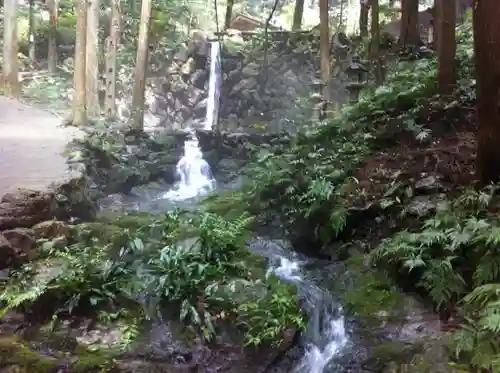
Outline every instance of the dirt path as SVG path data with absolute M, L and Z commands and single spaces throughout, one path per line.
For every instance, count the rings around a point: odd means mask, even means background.
M 79 133 L 74 129 L 61 127 L 62 119 L 46 111 L 27 105 L 0 95 L 0 197 L 6 193 L 14 191 L 19 188 L 26 188 L 42 190 L 54 183 L 61 182 L 76 175 L 69 171 L 65 158 L 62 154 L 68 143 Z

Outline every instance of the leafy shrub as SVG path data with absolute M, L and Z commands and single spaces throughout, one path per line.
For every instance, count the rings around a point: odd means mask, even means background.
M 495 283 L 500 280 L 500 221 L 495 213 L 488 211 L 495 203 L 493 196 L 497 187 L 490 187 L 480 191 L 469 190 L 425 222 L 421 231 L 417 232 L 403 231 L 386 240 L 372 253 L 374 262 L 379 268 L 393 268 L 406 274 L 411 274 L 416 281 L 415 285 L 424 289 L 438 307 L 447 308 L 459 306 L 464 316 L 464 325 L 454 336 L 456 358 L 465 357 L 476 368 L 498 370 L 500 358 L 498 332 L 500 328 L 499 286 Z
M 163 310 L 172 309 L 184 323 L 209 340 L 216 334 L 217 320 L 221 318 L 235 318 L 244 331 L 247 343 L 256 345 L 279 341 L 287 328 L 302 327 L 303 322 L 296 294 L 288 286 L 272 278 L 266 279 L 264 264 L 246 249 L 246 228 L 250 220 L 247 216 L 230 222 L 212 214 L 186 215 L 179 212 L 171 212 L 162 217 L 142 217 L 138 221 L 128 217 L 118 221 L 108 234 L 104 236 L 102 223 L 82 225 L 78 232 L 79 241 L 63 250 L 55 250 L 49 242 L 45 243 L 46 258 L 34 266 L 26 266 L 0 297 L 4 305 L 4 311 L 22 306 L 28 307 L 48 293 L 57 293 L 60 306 L 54 311 L 58 314 L 72 313 L 76 310 L 96 308 L 110 310 L 122 308 L 124 304 L 134 304 L 137 310 L 149 317 L 161 316 Z M 266 290 L 258 299 L 246 298 L 236 302 L 231 290 L 237 285 L 242 289 L 251 289 L 262 285 Z
M 344 229 L 347 220 L 346 203 L 341 188 L 363 160 L 373 149 L 373 140 L 385 132 L 373 123 L 384 123 L 390 120 L 405 131 L 421 135 L 422 129 L 412 118 L 424 105 L 435 88 L 436 63 L 434 59 L 419 61 L 402 63 L 397 71 L 390 74 L 386 84 L 373 92 L 367 92 L 358 102 L 343 109 L 340 117 L 329 120 L 302 128 L 294 138 L 291 146 L 278 147 L 261 152 L 259 158 L 245 170 L 245 185 L 243 195 L 247 197 L 244 203 L 241 198 L 235 199 L 235 203 L 248 206 L 250 211 L 258 214 L 263 210 L 278 212 L 289 231 L 294 231 L 311 223 L 311 231 L 319 242 L 328 243 Z

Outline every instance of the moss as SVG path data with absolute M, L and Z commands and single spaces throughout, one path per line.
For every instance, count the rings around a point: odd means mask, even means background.
M 347 313 L 365 318 L 365 320 L 377 318 L 381 312 L 387 313 L 385 317 L 393 319 L 404 315 L 398 315 L 396 311 L 403 311 L 404 297 L 394 286 L 392 282 L 380 272 L 373 268 L 366 268 L 364 255 L 355 255 L 346 262 L 347 269 L 345 272 L 346 280 L 352 284 L 344 292 L 343 296 Z
M 421 352 L 422 346 L 420 345 L 412 345 L 406 344 L 400 341 L 390 341 L 381 343 L 373 348 L 370 358 L 365 362 L 365 366 L 369 367 L 369 371 L 398 372 L 400 367 L 409 363 L 413 360 L 415 355 Z
M 116 364 L 114 358 L 110 354 L 97 351 L 90 351 L 80 345 L 76 350 L 75 356 L 69 358 L 67 353 L 61 353 L 59 358 L 45 356 L 31 349 L 14 336 L 0 337 L 0 366 L 12 367 L 12 372 L 27 373 L 54 373 L 58 372 L 61 366 L 69 366 L 67 373 L 107 373 L 116 371 Z M 74 362 L 68 365 L 68 361 Z
M 57 372 L 59 364 L 55 359 L 41 355 L 40 353 L 31 350 L 23 344 L 15 337 L 9 337 L 0 337 L 0 357 L 1 365 L 6 366 L 17 366 L 21 372 L 24 370 L 29 371 L 29 373 L 53 373 Z
M 116 363 L 114 359 L 111 355 L 97 351 L 82 350 L 75 361 L 71 366 L 68 373 L 92 373 L 96 372 L 103 373 L 107 373 L 116 371 Z

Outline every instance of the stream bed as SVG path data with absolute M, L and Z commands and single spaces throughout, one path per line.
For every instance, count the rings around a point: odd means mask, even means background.
M 336 359 L 349 344 L 350 340 L 343 311 L 340 302 L 330 290 L 322 287 L 322 283 L 326 278 L 330 280 L 336 276 L 336 266 L 330 262 L 309 258 L 294 252 L 286 241 L 271 239 L 263 237 L 254 237 L 248 242 L 248 246 L 251 251 L 266 258 L 269 264 L 268 273 L 273 273 L 281 280 L 296 286 L 304 310 L 308 317 L 308 324 L 300 339 L 300 343 L 284 356 L 284 362 L 276 364 L 276 372 L 305 373 L 332 373 L 341 371 L 339 363 Z M 107 197 L 100 202 L 102 212 L 111 211 L 116 212 L 121 211 L 159 213 L 175 207 L 196 207 L 196 199 L 174 202 L 164 198 L 165 187 L 160 186 L 157 190 L 145 187 L 135 190 L 134 194 L 127 196 L 116 195 Z
M 378 372 L 386 372 L 378 360 L 371 357 L 373 349 L 383 343 L 401 342 L 404 350 L 423 340 L 440 337 L 439 324 L 434 314 L 417 302 L 412 297 L 408 297 L 408 315 L 393 325 L 383 319 L 366 334 L 358 325 L 362 324 L 354 317 L 347 317 L 344 312 L 337 284 L 346 280 L 344 264 L 326 260 L 311 258 L 295 251 L 287 241 L 273 238 L 254 236 L 248 243 L 248 248 L 253 252 L 266 258 L 268 262 L 268 272 L 275 274 L 280 280 L 296 285 L 302 307 L 308 317 L 308 325 L 300 337 L 299 343 L 290 347 L 279 359 L 263 370 L 254 370 L 259 373 L 340 373 L 355 372 L 359 373 Z M 102 200 L 100 204 L 103 212 L 111 211 L 121 213 L 136 212 L 162 213 L 175 207 L 196 208 L 198 200 L 194 199 L 173 202 L 164 198 L 166 186 L 136 188 L 131 196 L 115 195 Z M 202 372 L 233 372 L 229 366 L 225 368 L 206 367 Z M 157 332 L 163 348 L 169 349 L 164 332 Z M 234 373 L 248 372 L 234 367 Z M 381 310 L 381 316 L 385 314 L 386 310 Z

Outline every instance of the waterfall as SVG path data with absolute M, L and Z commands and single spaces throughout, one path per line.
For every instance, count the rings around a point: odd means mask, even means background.
M 178 180 L 174 188 L 165 194 L 164 198 L 175 200 L 184 200 L 203 195 L 211 191 L 215 188 L 215 181 L 209 165 L 203 156 L 194 128 L 187 128 L 188 136 L 184 144 L 184 154 L 177 164 L 176 169 Z M 218 41 L 210 41 L 210 69 L 206 116 L 204 130 L 212 130 L 217 121 L 220 91 L 221 78 L 220 57 L 220 45 Z
M 305 353 L 292 369 L 291 373 L 323 373 L 331 371 L 328 366 L 332 361 L 346 345 L 348 341 L 342 307 L 333 300 L 328 291 L 322 289 L 309 278 L 307 271 L 303 269 L 300 262 L 282 256 L 278 253 L 274 258 L 275 264 L 268 270 L 283 280 L 296 285 L 299 293 L 304 302 L 304 308 L 309 317 L 309 322 L 301 344 L 305 345 Z M 272 256 L 267 251 L 266 256 Z

